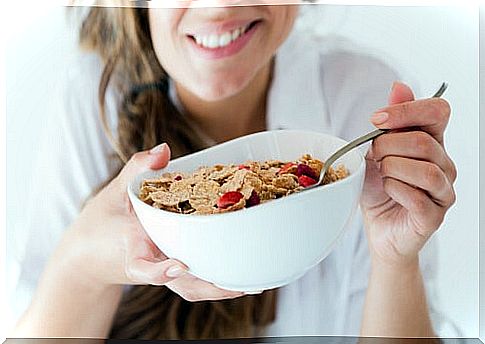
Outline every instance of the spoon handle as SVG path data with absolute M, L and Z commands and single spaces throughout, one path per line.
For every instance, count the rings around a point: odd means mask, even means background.
M 339 158 L 351 150 L 389 131 L 389 129 L 377 129 L 373 131 L 352 141 L 344 146 L 338 150 L 328 158 L 325 162 L 322 170 L 326 173 L 329 167 Z M 320 182 L 323 183 L 323 180 Z
M 389 131 L 389 129 L 377 129 L 373 131 L 352 141 L 338 150 L 333 154 L 326 160 L 322 170 L 323 175 L 320 176 L 320 180 L 318 185 L 322 184 L 324 180 L 324 176 L 327 172 L 328 169 L 336 160 L 349 151 L 369 141 L 374 139 L 383 134 Z M 441 97 L 446 90 L 449 85 L 444 81 L 439 89 L 432 97 L 435 98 Z

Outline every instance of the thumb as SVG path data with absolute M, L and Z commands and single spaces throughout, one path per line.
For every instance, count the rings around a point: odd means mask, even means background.
M 388 99 L 389 105 L 393 105 L 409 101 L 413 101 L 415 98 L 413 92 L 410 87 L 405 84 L 397 81 L 393 83 L 390 94 Z
M 138 152 L 134 154 L 126 164 L 120 173 L 117 178 L 121 188 L 124 190 L 131 181 L 139 174 L 151 169 L 156 170 L 165 167 L 169 162 L 171 153 L 169 147 L 165 142 L 147 151 Z

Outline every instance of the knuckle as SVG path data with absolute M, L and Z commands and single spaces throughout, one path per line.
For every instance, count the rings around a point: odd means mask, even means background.
M 443 177 L 443 173 L 440 168 L 436 165 L 431 163 L 427 165 L 425 175 L 425 181 L 428 186 L 433 187 L 437 187 L 442 186 Z
M 441 109 L 441 107 L 438 99 L 433 99 L 429 102 L 428 107 L 428 108 L 433 118 L 437 118 L 435 119 L 441 120 L 443 116 Z
M 398 121 L 402 121 L 403 118 L 407 117 L 407 115 L 410 111 L 410 102 L 406 102 L 402 103 L 397 106 L 395 116 L 396 116 Z
M 388 178 L 383 178 L 382 181 L 384 190 L 387 191 L 392 188 L 392 179 Z
M 450 115 L 451 111 L 449 104 L 446 100 L 439 98 L 435 98 L 437 99 L 431 99 L 430 104 L 429 102 L 430 106 L 431 115 L 435 118 L 441 123 L 447 123 L 448 120 Z
M 382 135 L 377 138 L 373 141 L 375 152 L 376 157 L 380 160 L 384 159 L 386 156 L 390 155 L 389 151 L 389 147 L 393 147 L 393 141 L 395 140 L 395 136 L 391 134 L 387 134 L 389 135 Z
M 448 207 L 450 207 L 454 204 L 456 203 L 456 197 L 457 199 L 456 193 L 454 189 L 455 188 L 451 188 L 450 198 L 449 202 Z
M 409 112 L 410 106 L 410 102 L 404 102 L 400 104 L 400 108 L 403 115 L 404 114 L 408 112 Z
M 433 143 L 433 139 L 428 133 L 421 131 L 416 131 L 414 135 L 416 147 L 421 151 L 427 156 L 433 154 L 433 149 L 434 147 Z
M 454 205 L 456 202 L 457 198 L 456 193 L 454 189 L 452 189 L 452 194 L 450 206 Z
M 389 175 L 392 167 L 392 160 L 388 157 L 386 157 L 382 159 L 380 166 L 380 170 L 382 175 Z
M 457 177 L 457 169 L 455 164 L 452 160 L 448 160 L 450 161 L 450 171 L 451 183 L 454 183 L 456 181 Z
M 440 113 L 443 118 L 447 119 L 450 117 L 451 113 L 451 108 L 450 103 L 446 100 L 442 98 L 437 98 L 436 101 Z
M 384 190 L 388 193 L 392 193 L 396 186 L 396 182 L 394 179 L 390 178 L 383 178 L 383 186 Z

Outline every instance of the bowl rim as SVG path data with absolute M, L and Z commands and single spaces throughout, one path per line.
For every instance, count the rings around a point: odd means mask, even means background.
M 365 168 L 365 160 L 363 155 L 359 149 L 353 150 L 358 156 L 359 160 L 359 164 L 354 173 L 341 180 L 305 191 L 296 193 L 266 202 L 252 207 L 240 209 L 239 211 L 233 211 L 221 213 L 209 214 L 182 214 L 156 208 L 143 202 L 134 191 L 134 185 L 142 175 L 157 172 L 161 172 L 164 168 L 157 170 L 151 170 L 143 172 L 135 176 L 129 183 L 127 187 L 127 192 L 131 203 L 135 202 L 151 212 L 160 216 L 165 216 L 169 218 L 181 220 L 204 220 L 225 217 L 239 217 L 243 214 L 259 209 L 260 210 L 276 206 L 282 202 L 290 200 L 296 200 L 300 197 L 320 192 L 350 183 L 362 173 Z M 197 154 L 198 155 L 230 143 L 234 144 L 237 141 L 243 141 L 255 136 L 264 135 L 269 135 L 276 132 L 308 133 L 316 134 L 328 137 L 332 139 L 337 139 L 344 144 L 349 142 L 339 137 L 315 131 L 307 130 L 281 129 L 283 130 L 275 130 L 263 131 L 239 137 L 234 139 L 173 160 L 173 162 L 192 158 Z

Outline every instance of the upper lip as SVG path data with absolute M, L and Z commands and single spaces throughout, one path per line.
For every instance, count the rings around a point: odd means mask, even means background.
M 185 33 L 189 36 L 204 36 L 213 34 L 217 34 L 217 35 L 232 31 L 238 28 L 245 27 L 249 25 L 254 22 L 258 21 L 260 19 L 246 19 L 244 20 L 238 20 L 224 21 L 208 23 L 193 29 L 188 29 Z

